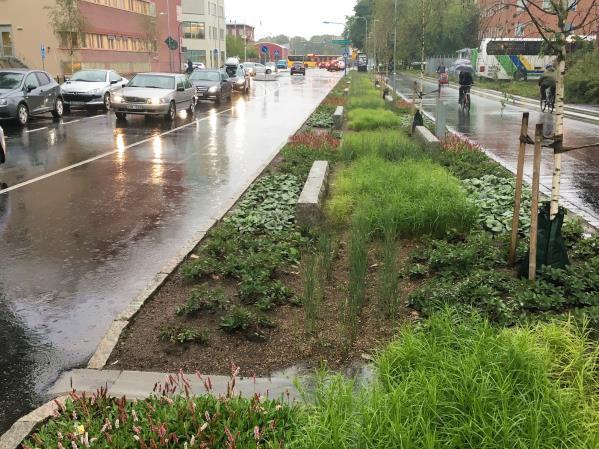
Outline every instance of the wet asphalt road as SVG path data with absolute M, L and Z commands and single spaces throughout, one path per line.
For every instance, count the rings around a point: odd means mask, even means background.
M 236 195 L 251 175 L 275 153 L 333 87 L 340 75 L 310 70 L 306 77 L 290 77 L 286 73 L 276 82 L 254 82 L 250 97 L 234 96 L 232 103 L 217 107 L 209 103 L 199 103 L 193 118 L 182 113 L 173 124 L 131 115 L 126 122 L 116 123 L 113 114 L 76 112 L 59 122 L 46 118 L 34 118 L 26 130 L 4 121 L 10 159 L 0 169 L 0 182 L 7 184 L 0 195 L 0 433 L 16 419 L 40 403 L 45 390 L 63 370 L 85 365 L 112 320 L 194 233 L 232 197 Z
M 553 134 L 553 115 L 541 112 L 539 108 L 533 109 L 507 105 L 502 114 L 500 102 L 473 94 L 470 114 L 459 111 L 457 88 L 443 87 L 441 97 L 448 107 L 447 124 L 450 129 L 478 142 L 496 159 L 514 171 L 517 163 L 518 145 L 522 114 L 526 110 L 530 111 L 529 134 L 534 137 L 534 127 L 536 123 L 544 123 L 544 135 L 549 136 Z M 599 146 L 589 149 L 573 151 L 562 156 L 562 182 L 561 189 L 562 203 L 574 212 L 579 214 L 599 228 Z M 599 142 L 599 126 L 565 118 L 565 144 L 568 148 Z M 542 155 L 541 192 L 549 194 L 551 190 L 551 178 L 553 167 L 553 154 L 551 149 L 544 148 Z M 396 87 L 401 94 L 411 99 L 413 78 L 398 76 Z M 424 110 L 434 115 L 436 106 L 436 93 L 424 97 Z M 532 178 L 532 167 L 533 147 L 528 145 L 525 172 L 529 180 Z M 426 94 L 437 89 L 437 84 L 425 80 L 423 89 Z

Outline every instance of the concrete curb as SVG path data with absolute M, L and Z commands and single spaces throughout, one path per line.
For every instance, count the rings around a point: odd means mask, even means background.
M 88 369 L 103 369 L 117 344 L 122 333 L 136 315 L 147 300 L 153 296 L 166 280 L 201 242 L 209 230 L 223 218 L 233 207 L 241 197 L 279 154 L 281 150 L 288 142 L 289 135 L 275 150 L 272 156 L 265 161 L 248 179 L 236 193 L 232 195 L 215 216 L 207 222 L 203 223 L 200 229 L 194 235 L 180 250 L 177 255 L 169 260 L 154 277 L 149 285 L 145 287 L 113 321 L 108 330 L 98 345 L 95 352 L 90 359 L 87 365 Z M 304 125 L 314 111 L 310 111 L 307 115 L 290 135 L 297 133 Z M 318 104 L 328 95 L 329 91 Z
M 65 395 L 48 402 L 21 418 L 13 424 L 7 432 L 0 436 L 0 449 L 17 449 L 23 441 L 37 428 L 51 417 L 58 410 L 58 406 L 56 402 L 63 405 L 69 395 Z
M 574 204 L 562 197 L 559 202 L 570 212 L 583 220 L 592 228 L 599 231 L 599 218 L 594 215 L 592 211 L 582 209 L 578 206 Z M 483 150 L 489 158 L 508 170 L 513 173 L 512 169 L 505 164 L 504 161 L 494 155 L 488 148 L 482 147 Z M 450 127 L 446 129 L 451 133 L 457 136 L 474 142 L 478 144 L 478 142 L 474 141 L 461 133 Z M 546 186 L 542 184 L 540 186 L 540 192 L 547 197 L 550 197 L 551 193 L 551 186 Z M 412 100 L 401 94 L 398 90 L 394 89 L 397 95 L 410 104 Z M 423 114 L 433 122 L 435 122 L 434 116 L 428 112 L 423 110 Z M 532 178 L 525 174 L 524 177 L 524 181 L 530 186 L 532 182 Z

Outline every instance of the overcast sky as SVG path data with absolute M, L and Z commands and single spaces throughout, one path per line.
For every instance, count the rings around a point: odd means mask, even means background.
M 227 21 L 245 22 L 256 27 L 256 37 L 258 38 L 268 35 L 285 34 L 289 36 L 301 36 L 309 38 L 313 35 L 330 34 L 340 35 L 343 31 L 343 26 L 337 25 L 326 25 L 321 22 L 326 21 L 344 22 L 346 16 L 352 14 L 356 0 L 225 0 L 226 16 Z

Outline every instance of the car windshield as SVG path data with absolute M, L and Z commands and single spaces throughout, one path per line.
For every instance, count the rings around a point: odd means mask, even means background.
M 191 80 L 214 81 L 218 81 L 220 78 L 220 73 L 212 71 L 198 70 L 192 73 L 189 78 Z
M 132 80 L 129 82 L 128 87 L 154 88 L 161 89 L 171 89 L 171 90 L 175 88 L 175 79 L 173 76 L 161 75 L 139 74 L 134 76 Z
M 225 70 L 227 74 L 231 77 L 241 76 L 241 71 L 238 66 L 226 66 Z
M 10 72 L 0 72 L 0 89 L 13 89 L 17 88 L 20 84 L 24 76 L 24 73 Z
M 70 79 L 71 81 L 94 82 L 106 82 L 106 71 L 102 70 L 85 70 L 83 71 L 79 71 L 74 74 Z

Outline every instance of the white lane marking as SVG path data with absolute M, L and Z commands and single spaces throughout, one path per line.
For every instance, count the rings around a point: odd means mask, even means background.
M 209 120 L 212 116 L 194 120 L 190 122 L 157 135 L 152 135 L 152 136 L 124 147 L 122 150 L 116 149 L 106 152 L 85 160 L 54 171 L 15 185 L 0 191 L 0 194 L 3 194 L 56 175 L 103 158 L 117 153 L 120 151 L 126 150 L 154 140 L 157 136 L 162 137 L 202 121 Z M 219 115 L 230 111 L 234 108 L 230 108 L 214 114 Z
M 47 125 L 46 127 L 43 127 L 31 130 L 27 130 L 26 133 L 31 133 L 43 130 L 48 129 Z
M 234 110 L 234 106 L 209 116 L 194 120 L 190 122 L 157 135 L 153 135 L 147 138 L 129 145 L 122 150 L 116 149 L 103 153 L 88 159 L 68 166 L 15 185 L 0 191 L 0 195 L 23 187 L 78 167 L 117 153 L 143 144 L 154 140 L 157 136 L 162 137 L 173 133 L 179 130 L 183 129 L 200 122 L 211 119 L 215 115 L 220 115 Z M 269 91 L 265 88 L 265 92 L 263 96 L 253 98 L 261 98 L 280 89 L 281 85 L 278 81 L 276 89 Z
M 83 119 L 77 119 L 75 120 L 70 121 L 66 122 L 62 122 L 66 125 L 79 122 Z

